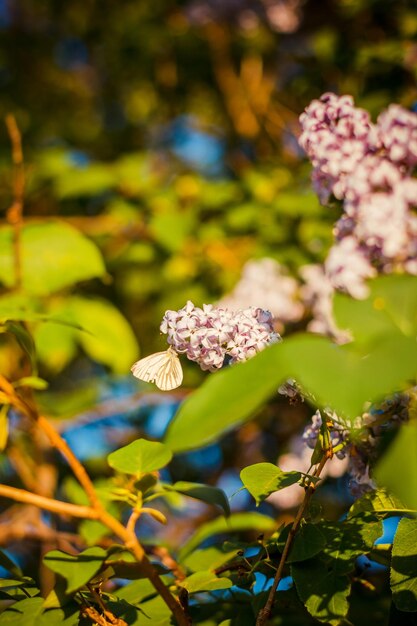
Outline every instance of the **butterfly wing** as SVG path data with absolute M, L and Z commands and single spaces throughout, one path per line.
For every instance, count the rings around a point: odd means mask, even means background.
M 168 359 L 160 368 L 155 378 L 155 385 L 162 390 L 171 390 L 181 385 L 183 378 L 183 373 L 180 361 L 177 354 L 174 350 L 168 350 Z
M 131 371 L 135 377 L 145 382 L 153 382 L 158 374 L 159 371 L 170 359 L 168 351 L 164 351 L 155 353 L 141 359 L 132 365 Z
M 134 376 L 139 379 L 146 382 L 154 382 L 162 390 L 171 390 L 179 386 L 182 382 L 183 374 L 180 362 L 177 353 L 170 348 L 166 351 L 158 352 L 141 359 L 132 366 L 131 370 Z

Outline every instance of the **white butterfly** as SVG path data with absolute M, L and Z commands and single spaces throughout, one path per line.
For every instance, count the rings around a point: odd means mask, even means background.
M 131 369 L 134 376 L 139 379 L 146 382 L 154 382 L 158 388 L 165 391 L 174 389 L 182 384 L 183 376 L 183 372 L 178 355 L 171 346 L 166 351 L 154 353 L 134 363 Z

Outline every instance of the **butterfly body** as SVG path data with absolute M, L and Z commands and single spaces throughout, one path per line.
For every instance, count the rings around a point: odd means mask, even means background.
M 174 389 L 182 383 L 183 377 L 182 369 L 178 355 L 174 349 L 170 347 L 166 351 L 158 352 L 143 358 L 133 364 L 131 370 L 134 376 L 142 381 L 155 383 L 158 388 L 165 391 Z

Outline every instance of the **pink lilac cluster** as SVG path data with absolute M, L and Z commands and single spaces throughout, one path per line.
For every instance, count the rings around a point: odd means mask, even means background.
M 392 105 L 378 117 L 376 124 L 372 124 L 368 112 L 355 106 L 351 96 L 338 96 L 327 92 L 318 100 L 314 100 L 300 117 L 303 131 L 299 141 L 314 165 L 313 183 L 322 203 L 327 204 L 332 197 L 343 201 L 344 213 L 335 228 L 336 242 L 332 248 L 325 264 L 326 273 L 335 288 L 347 291 L 358 299 L 367 296 L 365 280 L 381 273 L 403 271 L 417 274 L 417 180 L 412 177 L 417 163 L 417 115 L 397 105 Z
M 378 138 L 368 112 L 355 106 L 352 97 L 347 95 L 339 97 L 332 93 L 324 93 L 319 100 L 313 100 L 300 117 L 300 121 L 303 131 L 299 139 L 299 143 L 309 157 L 314 167 L 313 178 L 314 185 L 323 203 L 327 204 L 331 194 L 340 199 L 344 198 L 346 177 L 355 170 L 359 163 L 367 153 L 376 150 L 378 143 Z
M 233 363 L 247 360 L 270 344 L 280 340 L 280 336 L 273 329 L 271 313 L 260 308 L 251 307 L 243 310 L 234 311 L 209 305 L 203 305 L 203 309 L 196 306 L 189 300 L 184 307 L 177 311 L 168 310 L 165 314 L 160 327 L 161 332 L 167 335 L 168 342 L 176 352 L 185 354 L 187 358 L 198 363 L 202 370 L 215 371 L 223 366 L 224 362 Z
M 281 265 L 273 259 L 268 257 L 249 261 L 243 267 L 241 278 L 231 293 L 222 298 L 218 305 L 235 310 L 242 309 L 256 305 L 270 311 L 273 317 L 274 328 L 281 333 L 285 324 L 298 321 L 304 315 L 304 307 L 300 300 L 298 281 L 289 275 Z

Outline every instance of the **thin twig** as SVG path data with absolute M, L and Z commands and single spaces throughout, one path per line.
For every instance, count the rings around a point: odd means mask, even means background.
M 23 212 L 23 204 L 25 184 L 25 175 L 21 136 L 15 117 L 11 113 L 4 118 L 11 143 L 12 150 L 13 172 L 13 201 L 6 214 L 8 223 L 13 226 L 14 265 L 15 273 L 15 288 L 20 289 L 22 281 L 21 250 L 21 232 Z
M 306 509 L 315 490 L 315 481 L 308 484 L 303 501 L 300 506 L 288 535 L 275 576 L 273 584 L 270 590 L 266 604 L 259 613 L 256 622 L 256 626 L 264 626 L 267 622 L 271 615 L 276 592 L 283 573 L 284 568 L 295 538 L 297 532 L 304 515 Z M 325 452 L 313 475 L 314 478 L 318 478 L 320 475 L 329 457 L 327 453 Z

